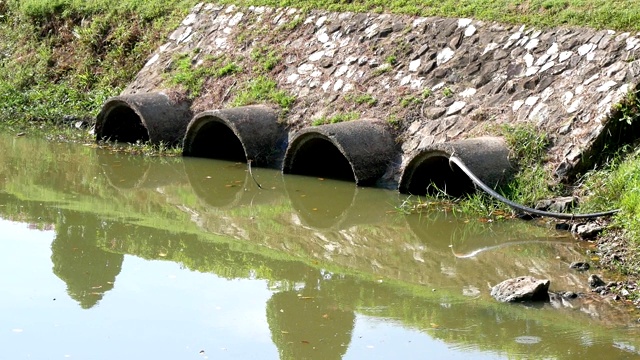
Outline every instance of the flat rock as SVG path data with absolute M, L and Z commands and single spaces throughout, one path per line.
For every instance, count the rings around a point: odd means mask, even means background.
M 506 280 L 493 287 L 490 295 L 500 302 L 512 302 L 535 301 L 549 301 L 549 296 L 548 291 L 550 283 L 550 280 L 546 279 L 542 280 L 529 276 L 524 276 Z

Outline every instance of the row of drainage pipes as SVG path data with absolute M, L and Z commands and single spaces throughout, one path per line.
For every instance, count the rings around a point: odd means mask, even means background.
M 355 182 L 358 186 L 376 186 L 391 166 L 397 163 L 402 156 L 399 147 L 384 121 L 367 119 L 308 127 L 296 132 L 290 137 L 286 128 L 278 119 L 278 113 L 267 106 L 257 105 L 206 111 L 193 115 L 188 101 L 170 97 L 162 92 L 116 96 L 107 100 L 97 118 L 95 131 L 97 140 L 107 139 L 111 141 L 134 143 L 140 141 L 154 144 L 183 145 L 183 156 L 202 157 L 248 163 L 252 166 L 281 169 L 285 173 L 330 178 Z M 398 187 L 399 192 L 417 195 L 427 194 L 430 185 L 453 196 L 459 196 L 475 191 L 474 181 L 453 160 L 458 160 L 481 181 L 494 187 L 507 178 L 511 172 L 507 146 L 500 137 L 480 137 L 453 142 L 434 144 L 420 148 L 414 153 L 402 171 Z

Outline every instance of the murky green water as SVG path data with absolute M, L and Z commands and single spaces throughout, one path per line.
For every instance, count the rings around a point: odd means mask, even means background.
M 55 144 L 23 138 L 0 137 L 0 345 L 0 359 L 484 359 L 513 358 L 592 359 L 636 358 L 640 353 L 640 329 L 636 328 L 638 315 L 588 297 L 562 308 L 498 304 L 489 297 L 490 286 L 510 277 L 530 274 L 551 279 L 552 289 L 585 292 L 588 274 L 567 270 L 570 262 L 584 259 L 584 250 L 572 239 L 543 227 L 517 221 L 490 223 L 460 219 L 441 212 L 407 216 L 394 211 L 405 197 L 391 191 L 357 187 L 345 182 L 282 175 L 272 170 L 252 169 L 261 190 L 247 172 L 245 165 L 201 159 L 154 159 L 114 155 L 91 146 Z

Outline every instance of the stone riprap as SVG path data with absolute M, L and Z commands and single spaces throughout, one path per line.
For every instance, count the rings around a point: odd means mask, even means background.
M 385 120 L 396 126 L 402 158 L 387 175 L 396 180 L 401 169 L 419 149 L 432 144 L 486 134 L 497 124 L 517 124 L 530 123 L 549 134 L 552 140 L 548 164 L 560 178 L 569 176 L 606 128 L 617 103 L 638 85 L 640 68 L 640 35 L 579 28 L 540 29 L 467 19 L 404 16 L 387 14 L 337 13 L 317 10 L 306 12 L 291 8 L 282 8 L 221 6 L 199 3 L 147 62 L 134 81 L 125 89 L 124 94 L 168 90 L 167 75 L 177 54 L 190 54 L 196 67 L 208 55 L 224 55 L 236 61 L 250 62 L 252 51 L 261 47 L 275 50 L 281 61 L 269 74 L 279 87 L 298 98 L 285 117 L 291 131 L 310 125 L 314 120 L 353 111 L 361 117 Z M 227 78 L 208 80 L 205 91 L 192 104 L 194 112 L 228 107 L 241 84 Z M 251 64 L 242 64 L 244 73 L 251 75 Z

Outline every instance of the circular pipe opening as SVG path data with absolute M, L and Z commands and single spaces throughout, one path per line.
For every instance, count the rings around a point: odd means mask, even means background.
M 147 129 L 143 123 L 141 117 L 132 109 L 125 105 L 117 105 L 107 113 L 105 117 L 103 128 L 100 135 L 103 139 L 107 139 L 113 141 L 132 143 L 139 141 L 145 142 L 149 141 L 149 135 Z
M 347 159 L 333 143 L 323 138 L 311 138 L 301 144 L 295 152 L 286 172 L 293 174 L 329 178 L 338 180 L 355 181 L 355 176 L 351 165 Z
M 454 197 L 460 197 L 471 194 L 476 191 L 474 185 L 470 178 L 455 164 L 449 164 L 448 156 L 437 154 L 431 154 L 419 160 L 416 164 L 409 164 L 413 169 L 405 184 L 401 187 L 401 191 L 414 195 L 436 195 L 441 192 Z
M 188 156 L 200 157 L 240 162 L 247 162 L 244 146 L 233 130 L 223 123 L 215 121 L 210 121 L 201 125 L 190 144 Z

